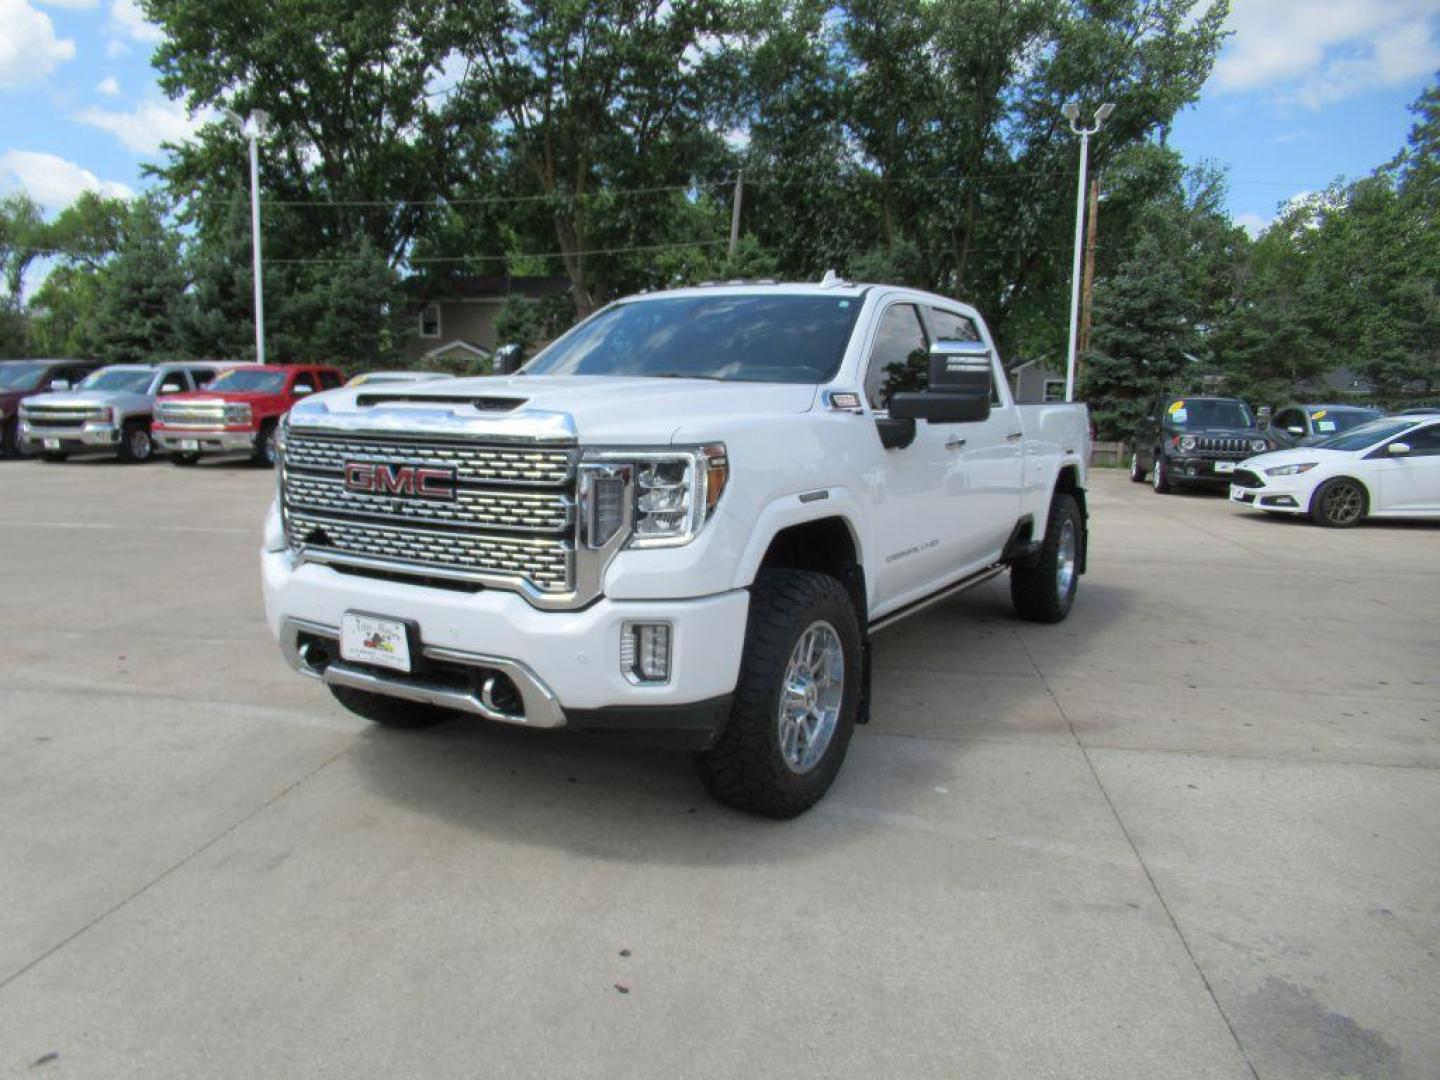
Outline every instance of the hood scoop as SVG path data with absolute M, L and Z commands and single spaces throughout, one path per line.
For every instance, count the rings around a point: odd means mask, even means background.
M 441 395 L 395 392 L 376 392 L 362 393 L 356 397 L 356 406 L 364 408 L 399 403 L 469 405 L 482 412 L 509 412 L 525 404 L 528 399 L 490 396 L 456 395 Z

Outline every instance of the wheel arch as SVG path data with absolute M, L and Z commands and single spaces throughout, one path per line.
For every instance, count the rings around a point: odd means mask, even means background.
M 1339 473 L 1324 480 L 1315 486 L 1310 495 L 1307 512 L 1313 513 L 1318 499 L 1323 490 L 1338 481 L 1347 481 L 1355 484 L 1361 491 L 1363 502 L 1362 512 L 1360 520 L 1364 520 L 1370 513 L 1374 505 L 1374 495 L 1369 484 L 1359 476 L 1349 473 Z

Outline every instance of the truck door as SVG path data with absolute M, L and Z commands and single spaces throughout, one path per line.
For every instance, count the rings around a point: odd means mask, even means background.
M 1020 516 L 1024 478 L 1024 436 L 1019 411 L 1010 394 L 993 342 L 986 341 L 991 350 L 991 413 L 985 421 L 951 425 L 945 444 L 950 456 L 947 477 L 947 490 L 961 496 L 953 528 L 953 564 L 967 574 L 998 559 Z M 930 306 L 925 312 L 935 340 L 983 341 L 980 330 L 973 320 L 961 314 Z
M 953 541 L 957 515 L 947 488 L 953 453 L 944 446 L 958 425 L 917 422 L 914 441 L 907 446 L 884 450 L 876 475 L 874 534 L 870 541 L 876 554 L 874 592 L 877 605 L 890 606 L 923 596 L 954 566 Z M 864 388 L 871 409 L 884 416 L 889 395 L 897 390 L 922 389 L 928 379 L 929 339 L 917 304 L 895 301 L 880 312 L 868 351 Z

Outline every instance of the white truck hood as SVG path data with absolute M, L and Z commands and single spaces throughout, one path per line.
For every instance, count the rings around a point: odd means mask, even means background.
M 750 421 L 763 416 L 789 416 L 806 412 L 814 405 L 817 389 L 815 385 L 717 381 L 700 379 L 522 375 L 506 377 L 482 377 L 413 384 L 380 384 L 324 393 L 301 402 L 292 410 L 291 423 L 297 426 L 334 427 L 415 434 L 448 430 L 483 436 L 576 437 L 586 445 L 665 445 L 680 431 L 703 433 L 708 426 L 723 431 L 737 418 Z

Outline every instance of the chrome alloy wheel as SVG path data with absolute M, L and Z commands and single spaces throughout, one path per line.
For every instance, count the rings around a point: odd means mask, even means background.
M 150 433 L 141 427 L 136 427 L 131 432 L 128 438 L 128 447 L 130 455 L 137 461 L 147 461 L 151 455 L 153 447 Z
M 838 725 L 845 683 L 845 664 L 842 644 L 834 626 L 822 620 L 813 623 L 801 634 L 790 656 L 782 685 L 778 713 L 778 735 L 782 758 L 793 773 L 804 774 L 813 769 L 824 755 Z
M 1056 557 L 1056 583 L 1058 594 L 1062 599 L 1067 596 L 1074 583 L 1077 563 L 1077 546 L 1076 530 L 1072 520 L 1068 519 L 1064 521 L 1059 538 Z

